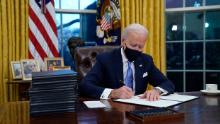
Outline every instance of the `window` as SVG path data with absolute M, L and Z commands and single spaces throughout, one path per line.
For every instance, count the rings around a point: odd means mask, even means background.
M 166 55 L 167 59 L 167 75 L 170 80 L 172 80 L 176 87 L 176 91 L 180 92 L 185 91 L 196 91 L 204 89 L 205 83 L 217 83 L 220 85 L 220 37 L 220 0 L 166 0 L 166 47 L 167 51 Z
M 80 37 L 86 42 L 95 42 L 96 40 L 96 0 L 55 0 L 56 18 L 56 22 L 58 34 L 59 50 L 60 56 L 64 58 L 64 65 L 73 67 L 74 66 L 74 62 L 70 54 L 69 49 L 67 45 L 68 39 L 74 36 L 76 37 Z

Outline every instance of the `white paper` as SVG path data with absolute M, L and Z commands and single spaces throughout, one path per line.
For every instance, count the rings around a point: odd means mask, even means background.
M 140 95 L 132 97 L 133 98 L 127 99 L 117 99 L 113 101 L 128 103 L 142 105 L 156 107 L 167 107 L 182 103 L 183 102 L 185 102 L 199 97 L 195 96 L 185 95 L 171 94 L 167 96 L 162 96 L 161 95 L 160 100 L 154 101 L 147 101 L 146 99 L 142 99 L 139 97 Z
M 167 100 L 172 100 L 177 101 L 184 102 L 194 99 L 199 98 L 197 96 L 185 95 L 174 94 L 176 93 L 172 94 L 171 94 L 167 96 L 160 96 L 160 99 Z
M 156 107 L 167 107 L 181 103 L 179 101 L 165 100 L 159 99 L 161 100 L 153 101 L 147 101 L 146 99 L 142 99 L 138 97 L 132 97 L 134 98 L 126 99 L 117 99 L 114 101 L 120 102 L 129 103 L 141 105 Z
M 84 104 L 89 108 L 102 108 L 106 107 L 106 105 L 99 101 L 84 101 Z

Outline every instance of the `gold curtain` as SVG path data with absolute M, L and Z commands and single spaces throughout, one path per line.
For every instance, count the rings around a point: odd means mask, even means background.
M 139 23 L 143 25 L 148 29 L 149 33 L 146 45 L 145 44 L 144 52 L 149 54 L 153 57 L 155 65 L 164 73 L 165 73 L 165 67 L 166 69 L 165 62 L 165 38 L 164 19 L 164 0 L 120 0 L 121 18 L 122 31 L 127 25 L 134 23 Z M 148 90 L 149 89 L 153 88 L 150 86 L 148 86 Z
M 8 90 L 7 81 L 12 79 L 11 68 L 10 62 L 13 61 L 19 61 L 19 60 L 27 58 L 28 48 L 28 0 L 0 0 L 0 103 L 8 101 L 7 100 L 8 92 L 12 95 L 16 95 L 15 91 L 16 91 L 17 88 L 9 88 L 9 92 Z
M 149 30 L 149 34 L 146 45 L 145 46 L 144 52 L 150 54 L 153 58 L 156 65 L 164 74 L 165 72 L 165 40 L 164 19 L 164 0 L 120 0 L 121 18 L 122 31 L 127 25 L 134 23 L 139 23 L 143 25 Z
M 13 102 L 2 104 L 2 106 L 4 109 L 4 114 L 1 114 L 3 119 L 2 120 L 1 124 L 30 124 L 30 114 L 29 103 L 28 101 L 24 101 L 20 102 L 21 101 L 17 102 Z

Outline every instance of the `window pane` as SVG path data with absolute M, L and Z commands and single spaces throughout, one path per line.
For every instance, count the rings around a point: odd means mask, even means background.
M 186 0 L 186 7 L 197 7 L 202 6 L 202 0 Z
M 60 19 L 61 15 L 62 14 L 57 14 L 55 15 L 56 21 L 56 25 L 57 27 L 61 25 L 61 17 Z
M 203 22 L 204 14 L 200 12 L 198 13 L 186 13 L 186 30 L 185 34 L 186 36 L 186 40 L 199 40 L 203 39 L 203 24 L 204 26 Z
M 207 85 L 209 83 L 215 84 L 218 84 L 218 89 L 220 89 L 220 72 L 207 72 L 206 75 L 206 81 Z
M 56 14 L 55 16 L 56 20 L 56 24 L 58 36 L 58 48 L 61 53 L 62 45 L 61 38 L 61 34 L 62 32 L 60 27 L 61 23 L 61 17 L 60 19 L 61 15 L 62 14 Z
M 169 43 L 166 45 L 167 53 L 167 68 L 168 70 L 177 69 L 183 69 L 183 44 L 181 43 Z
M 81 14 L 81 34 L 82 34 L 81 36 L 84 41 L 89 42 L 94 42 L 98 41 L 95 39 L 97 38 L 96 35 L 96 14 Z
M 78 0 L 61 0 L 61 8 L 64 9 L 79 9 L 79 5 Z
M 183 40 L 183 15 L 182 13 L 167 13 L 166 16 L 166 40 L 169 41 L 179 40 Z
M 63 29 L 63 39 L 65 43 L 71 36 L 80 36 L 80 18 L 79 20 L 80 14 L 63 14 L 62 22 L 63 24 L 62 23 Z
M 206 69 L 215 70 L 220 70 L 220 42 L 207 42 L 206 45 Z
M 198 91 L 203 89 L 203 73 L 201 72 L 186 72 L 186 91 Z
M 79 14 L 61 14 L 62 18 L 62 23 L 61 25 L 57 26 L 58 32 L 59 46 L 61 46 L 60 53 L 60 54 L 64 59 L 64 63 L 67 67 L 68 66 L 74 67 L 73 62 L 72 56 L 70 54 L 69 49 L 67 44 L 70 37 L 74 36 L 79 37 L 80 35 L 80 29 Z M 61 26 L 62 25 L 62 28 Z
M 166 0 L 166 8 L 174 8 L 183 7 L 183 0 Z
M 186 43 L 186 69 L 203 69 L 203 43 L 201 42 L 194 42 L 190 43 Z
M 57 0 L 53 1 L 55 2 L 55 8 L 57 8 L 58 9 L 60 5 L 59 2 L 61 0 Z
M 218 5 L 216 4 L 220 5 L 220 0 L 206 0 L 206 5 Z
M 96 4 L 96 0 L 80 0 L 80 9 L 96 9 L 97 5 Z
M 58 47 L 60 56 L 62 56 L 62 52 L 63 54 L 62 49 L 63 45 L 62 40 L 62 31 L 59 27 L 59 29 L 57 29 L 58 37 Z
M 168 78 L 172 81 L 175 86 L 175 92 L 183 92 L 183 72 L 168 72 L 167 75 Z
M 220 20 L 220 11 L 207 11 L 206 16 L 206 21 L 205 25 L 206 29 L 206 39 L 220 39 L 220 22 L 219 24 Z

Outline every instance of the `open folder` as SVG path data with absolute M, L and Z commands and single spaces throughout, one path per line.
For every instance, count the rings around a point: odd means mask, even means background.
M 140 95 L 132 97 L 133 98 L 127 99 L 115 99 L 114 101 L 118 102 L 129 103 L 133 104 L 142 105 L 156 107 L 167 107 L 172 106 L 185 102 L 195 99 L 199 98 L 198 96 L 184 95 L 175 94 L 171 94 L 167 96 L 162 96 L 161 95 L 160 100 L 154 101 L 147 101 L 146 99 L 142 99 L 139 97 Z

